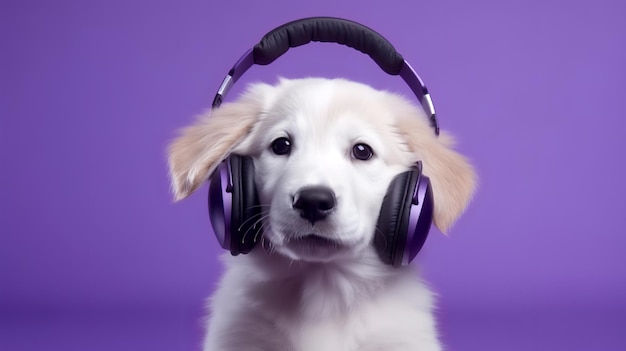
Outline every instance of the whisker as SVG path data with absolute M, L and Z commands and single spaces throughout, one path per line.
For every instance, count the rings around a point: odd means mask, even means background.
M 269 213 L 267 212 L 261 212 L 259 213 L 254 215 L 247 219 L 239 226 L 237 230 L 240 231 L 243 226 L 251 220 L 258 218 L 260 216 L 262 216 Z
M 254 237 L 253 241 L 256 242 L 260 233 L 263 229 L 266 226 L 267 222 L 262 222 L 257 231 Z M 256 223 L 255 224 L 256 226 Z
M 276 250 L 276 249 L 273 243 L 264 237 L 262 237 L 262 245 L 268 255 L 272 255 Z
M 261 216 L 254 224 L 247 229 L 242 238 L 242 242 L 244 242 L 247 235 L 250 231 L 251 230 L 256 227 L 257 224 L 265 219 L 269 218 L 271 216 L 268 214 L 264 216 Z
M 265 243 L 264 248 L 268 255 L 270 255 L 274 254 L 277 250 L 277 248 L 275 244 L 271 241 L 266 238 L 266 236 L 262 236 L 262 242 Z M 267 222 L 263 223 L 263 228 L 267 231 L 272 231 L 273 229 L 271 223 Z

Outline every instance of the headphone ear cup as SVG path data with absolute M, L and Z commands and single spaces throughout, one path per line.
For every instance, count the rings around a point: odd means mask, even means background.
M 232 208 L 230 228 L 231 235 L 230 246 L 231 255 L 245 254 L 249 253 L 255 245 L 262 233 L 258 220 L 261 213 L 257 194 L 254 182 L 254 165 L 251 157 L 235 155 L 231 155 L 229 158 L 231 168 L 232 186 Z
M 432 224 L 434 208 L 434 202 L 431 184 L 429 178 L 421 173 L 417 183 L 412 206 L 410 212 L 408 229 L 405 248 L 402 253 L 401 264 L 408 264 L 418 255 L 426 240 Z
M 230 225 L 231 221 L 232 199 L 232 182 L 229 170 L 228 159 L 219 164 L 217 168 L 211 176 L 209 181 L 208 200 L 208 210 L 211 224 L 214 233 L 218 241 L 223 249 L 230 250 L 231 242 L 231 229 Z
M 432 222 L 433 206 L 432 192 L 429 179 L 420 173 L 422 168 L 418 165 L 413 167 L 408 171 L 399 175 L 391 182 L 381 208 L 378 223 L 378 230 L 375 235 L 374 244 L 380 257 L 383 262 L 397 267 L 408 264 L 413 260 L 425 242 Z
M 390 184 L 382 204 L 377 226 L 378 229 L 375 234 L 374 243 L 381 260 L 385 263 L 395 266 L 399 266 L 401 262 L 398 258 L 397 252 L 402 252 L 406 243 L 406 239 L 408 226 L 408 220 L 412 203 L 412 197 L 419 174 L 418 170 L 412 169 L 396 176 Z

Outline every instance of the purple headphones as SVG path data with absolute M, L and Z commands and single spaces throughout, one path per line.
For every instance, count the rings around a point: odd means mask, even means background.
M 367 27 L 349 20 L 327 17 L 314 17 L 289 22 L 267 33 L 258 44 L 244 54 L 227 74 L 213 100 L 212 108 L 218 108 L 231 87 L 253 64 L 268 65 L 291 48 L 306 44 L 312 41 L 338 43 L 351 47 L 369 55 L 386 73 L 400 76 L 416 95 L 430 120 L 435 133 L 439 136 L 439 128 L 432 100 L 423 82 L 409 64 L 384 37 Z M 373 243 L 382 261 L 393 266 L 407 265 L 414 259 L 424 244 L 431 226 L 434 206 L 430 181 L 422 172 L 421 162 L 417 162 L 411 169 L 397 176 L 390 184 L 382 205 L 377 225 L 381 235 L 376 235 Z M 211 223 L 217 238 L 223 248 L 229 250 L 232 255 L 245 254 L 251 251 L 262 236 L 262 230 L 252 227 L 256 221 L 248 219 L 259 214 L 260 208 L 254 181 L 254 165 L 250 156 L 230 155 L 218 168 L 210 178 L 208 204 Z

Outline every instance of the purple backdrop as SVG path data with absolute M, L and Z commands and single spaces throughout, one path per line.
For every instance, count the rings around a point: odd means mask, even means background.
M 626 7 L 623 1 L 464 0 L 364 3 L 358 0 L 277 1 L 267 4 L 257 1 L 51 1 L 3 0 L 0 4 L 0 206 L 0 350 L 199 350 L 203 299 L 212 292 L 221 269 L 216 258 L 221 251 L 209 228 L 205 205 L 206 187 L 184 202 L 173 205 L 168 189 L 164 150 L 174 131 L 192 121 L 192 116 L 209 106 L 216 87 L 235 60 L 268 30 L 291 19 L 316 15 L 334 15 L 359 21 L 386 35 L 426 80 L 437 105 L 442 127 L 458 136 L 460 150 L 474 161 L 482 180 L 479 192 L 466 214 L 447 238 L 434 231 L 421 258 L 426 276 L 440 296 L 441 331 L 449 350 L 623 350 L 626 343 L 626 264 L 624 154 L 624 97 L 626 93 Z M 254 80 L 276 81 L 276 76 L 342 76 L 409 95 L 399 78 L 388 77 L 366 56 L 338 45 L 314 44 L 293 50 L 269 67 L 253 67 L 233 93 Z

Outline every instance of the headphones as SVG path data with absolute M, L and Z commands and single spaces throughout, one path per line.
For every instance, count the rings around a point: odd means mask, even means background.
M 399 75 L 411 89 L 420 102 L 430 121 L 436 135 L 439 135 L 439 128 L 432 100 L 422 80 L 408 63 L 385 38 L 371 29 L 353 21 L 329 17 L 313 17 L 290 22 L 276 28 L 265 35 L 258 44 L 244 54 L 227 74 L 214 97 L 212 108 L 218 108 L 234 83 L 253 65 L 268 65 L 282 55 L 290 48 L 306 44 L 310 42 L 332 42 L 348 46 L 367 54 L 377 63 L 382 70 L 391 75 Z M 383 262 L 397 267 L 410 264 L 424 244 L 432 222 L 434 203 L 429 178 L 423 174 L 421 162 L 417 162 L 407 171 L 396 176 L 389 186 L 381 207 L 373 244 Z M 251 157 L 232 154 L 220 164 L 209 180 L 208 206 L 211 223 L 215 234 L 221 246 L 235 256 L 249 253 L 262 238 L 262 228 L 255 227 L 260 211 L 259 201 L 254 182 L 254 166 Z

